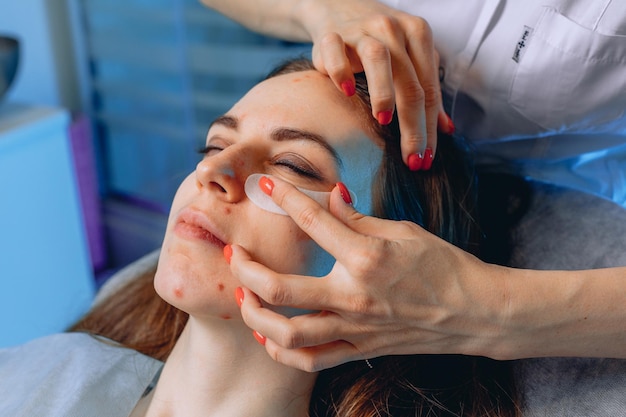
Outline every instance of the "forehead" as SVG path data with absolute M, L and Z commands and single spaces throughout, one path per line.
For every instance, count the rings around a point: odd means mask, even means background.
M 354 131 L 359 131 L 369 137 L 367 116 L 356 97 L 349 98 L 344 96 L 334 85 L 330 79 L 316 71 L 302 71 L 277 76 L 263 81 L 250 90 L 229 112 L 244 122 L 246 118 L 254 119 L 255 129 L 269 128 L 271 124 L 313 131 L 327 138 L 330 143 L 343 137 L 354 135 Z

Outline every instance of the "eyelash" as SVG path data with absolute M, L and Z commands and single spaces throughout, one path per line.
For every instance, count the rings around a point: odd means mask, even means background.
M 202 155 L 206 155 L 205 156 L 210 152 L 214 150 L 216 150 L 220 151 L 224 149 L 217 146 L 211 145 L 207 145 L 197 150 L 197 152 Z
M 298 164 L 288 160 L 281 159 L 273 161 L 273 165 L 286 167 L 298 175 L 309 178 L 321 181 L 324 180 L 322 176 L 313 170 L 306 166 L 302 164 Z M 199 153 L 206 156 L 213 151 L 220 151 L 224 150 L 220 146 L 208 145 L 198 150 L 198 154 Z

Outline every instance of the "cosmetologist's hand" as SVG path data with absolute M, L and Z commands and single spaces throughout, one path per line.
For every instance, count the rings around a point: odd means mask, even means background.
M 486 264 L 409 222 L 397 222 L 364 216 L 343 202 L 337 186 L 332 192 L 329 212 L 287 183 L 276 179 L 272 194 L 274 201 L 282 207 L 304 231 L 336 258 L 336 264 L 327 276 L 318 278 L 279 274 L 252 260 L 243 248 L 232 245 L 231 269 L 245 287 L 238 295 L 243 319 L 264 343 L 269 354 L 276 360 L 287 365 L 309 371 L 317 371 L 349 361 L 392 354 L 438 353 L 486 353 L 499 332 L 500 316 L 505 297 L 485 297 L 485 294 L 504 294 L 504 289 L 494 284 L 489 288 L 485 268 L 499 268 Z M 260 299 L 270 304 L 320 311 L 290 318 L 285 317 L 263 306 Z
M 416 159 L 409 156 L 419 153 L 426 158 L 425 152 L 436 152 L 437 126 L 444 132 L 450 134 L 454 133 L 454 125 L 443 109 L 439 76 L 439 57 L 435 49 L 431 29 L 424 19 L 400 11 L 373 0 L 315 0 L 302 3 L 300 20 L 313 41 L 313 62 L 318 70 L 329 75 L 337 87 L 350 96 L 354 90 L 354 73 L 365 71 L 372 103 L 373 114 L 381 124 L 390 123 L 395 103 L 401 128 L 401 148 L 404 162 L 410 167 L 416 163 Z

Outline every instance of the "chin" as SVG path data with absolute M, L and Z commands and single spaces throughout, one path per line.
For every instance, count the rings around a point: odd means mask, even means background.
M 156 292 L 163 300 L 177 308 L 195 317 L 204 316 L 211 316 L 223 319 L 228 319 L 240 316 L 234 299 L 235 281 L 226 262 L 222 259 L 216 260 L 208 256 L 201 262 L 197 262 L 200 258 L 196 255 L 192 256 L 184 251 L 163 248 L 156 272 L 154 282 Z

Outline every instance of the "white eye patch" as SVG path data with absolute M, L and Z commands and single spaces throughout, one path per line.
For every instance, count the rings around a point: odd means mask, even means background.
M 265 176 L 269 178 L 273 178 L 269 175 L 255 173 L 257 174 L 251 174 L 246 180 L 244 189 L 247 196 L 255 205 L 269 212 L 282 215 L 287 215 L 287 213 L 274 202 L 271 197 L 264 193 L 259 186 L 259 181 L 261 177 Z M 300 191 L 314 200 L 327 210 L 329 206 L 330 192 L 324 192 L 308 190 L 299 187 L 295 187 Z M 350 192 L 354 206 L 356 206 L 356 196 L 351 192 Z

